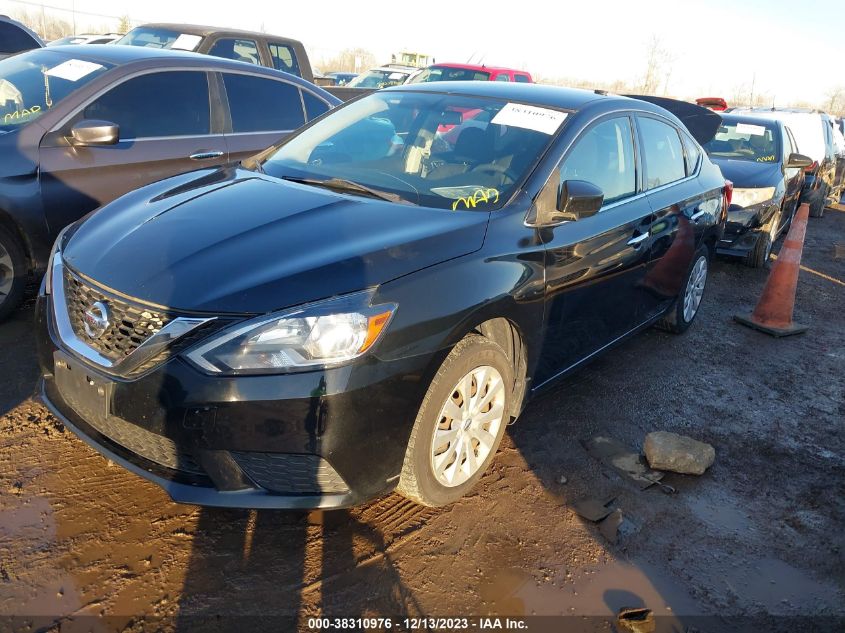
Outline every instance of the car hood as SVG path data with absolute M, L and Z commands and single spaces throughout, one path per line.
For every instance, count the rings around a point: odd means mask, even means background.
M 223 313 L 261 313 L 368 288 L 481 248 L 490 214 L 479 212 L 453 212 L 339 194 L 323 189 L 291 183 L 242 169 L 226 168 L 179 176 L 139 189 L 105 206 L 78 227 L 63 247 L 63 259 L 72 269 L 113 291 L 147 302 L 183 311 Z
M 720 158 L 711 156 L 711 160 L 719 166 L 725 178 L 732 181 L 735 188 L 748 188 L 777 186 L 783 178 L 779 163 L 759 163 L 754 161 Z

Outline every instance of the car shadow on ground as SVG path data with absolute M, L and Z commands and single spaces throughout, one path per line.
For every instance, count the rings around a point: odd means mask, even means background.
M 39 372 L 37 361 L 34 353 L 35 341 L 32 324 L 34 319 L 34 297 L 27 300 L 4 321 L 0 325 L 0 367 L 3 367 L 4 378 L 0 383 L 0 417 L 34 394 Z M 31 354 L 21 354 L 21 349 L 33 350 Z

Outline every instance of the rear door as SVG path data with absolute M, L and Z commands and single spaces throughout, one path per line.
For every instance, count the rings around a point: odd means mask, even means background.
M 57 128 L 43 137 L 40 149 L 41 189 L 49 227 L 53 234 L 79 217 L 125 193 L 152 182 L 194 169 L 225 163 L 228 155 L 221 125 L 212 114 L 207 72 L 194 70 L 168 70 L 135 75 L 124 79 L 95 97 Z M 71 127 L 82 119 L 108 121 L 119 125 L 120 137 L 118 144 L 80 147 L 69 143 Z
M 707 227 L 708 212 L 713 201 L 707 199 L 696 176 L 703 158 L 697 144 L 670 121 L 656 115 L 641 113 L 636 117 L 644 171 L 644 186 L 653 214 L 650 230 L 651 240 L 648 268 L 643 280 L 644 296 L 644 318 L 650 319 L 665 311 L 679 294 L 696 251 Z
M 221 76 L 223 93 L 227 98 L 229 113 L 226 123 L 226 139 L 231 160 L 242 160 L 276 143 L 306 122 L 306 103 L 298 85 L 282 79 L 244 73 L 222 72 Z M 328 107 L 323 100 L 308 92 L 310 119 L 322 113 L 319 108 L 320 103 Z
M 538 385 L 569 369 L 634 329 L 642 322 L 642 284 L 646 271 L 650 243 L 649 228 L 652 223 L 652 213 L 646 197 L 640 193 L 633 124 L 629 116 L 616 114 L 601 119 L 584 130 L 564 158 L 556 178 L 550 184 L 558 191 L 561 183 L 568 180 L 585 180 L 601 188 L 605 195 L 604 205 L 596 215 L 550 228 L 546 250 L 546 334 L 536 377 Z

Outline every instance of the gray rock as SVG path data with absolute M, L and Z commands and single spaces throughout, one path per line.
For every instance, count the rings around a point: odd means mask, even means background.
M 685 474 L 701 475 L 712 465 L 715 459 L 715 449 L 709 444 L 670 432 L 660 431 L 649 433 L 646 437 L 644 447 L 645 454 L 651 468 L 659 470 L 665 470 Z

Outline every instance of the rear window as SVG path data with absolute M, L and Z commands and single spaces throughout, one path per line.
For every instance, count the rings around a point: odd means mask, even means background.
M 757 162 L 775 162 L 780 152 L 777 140 L 776 125 L 758 120 L 740 121 L 732 121 L 724 119 L 713 139 L 703 146 L 709 155 L 715 158 L 724 158 Z
M 330 109 L 330 106 L 323 100 L 317 97 L 307 90 L 302 90 L 303 99 L 306 111 L 307 118 L 309 121 L 318 117 Z
M 294 130 L 306 122 L 298 87 L 288 82 L 253 76 L 225 73 L 223 77 L 231 112 L 233 133 L 283 131 Z
M 525 83 L 531 83 L 531 78 L 527 75 L 517 73 L 516 75 L 515 73 L 515 80 L 516 82 Z
M 211 47 L 208 52 L 209 55 L 248 63 L 256 65 L 260 65 L 260 56 L 256 42 L 248 39 L 222 38 L 216 41 Z
M 490 72 L 468 69 L 439 66 L 432 66 L 422 71 L 418 77 L 416 77 L 414 83 L 442 81 L 486 81 L 490 80 Z M 507 75 L 503 80 L 508 81 Z

